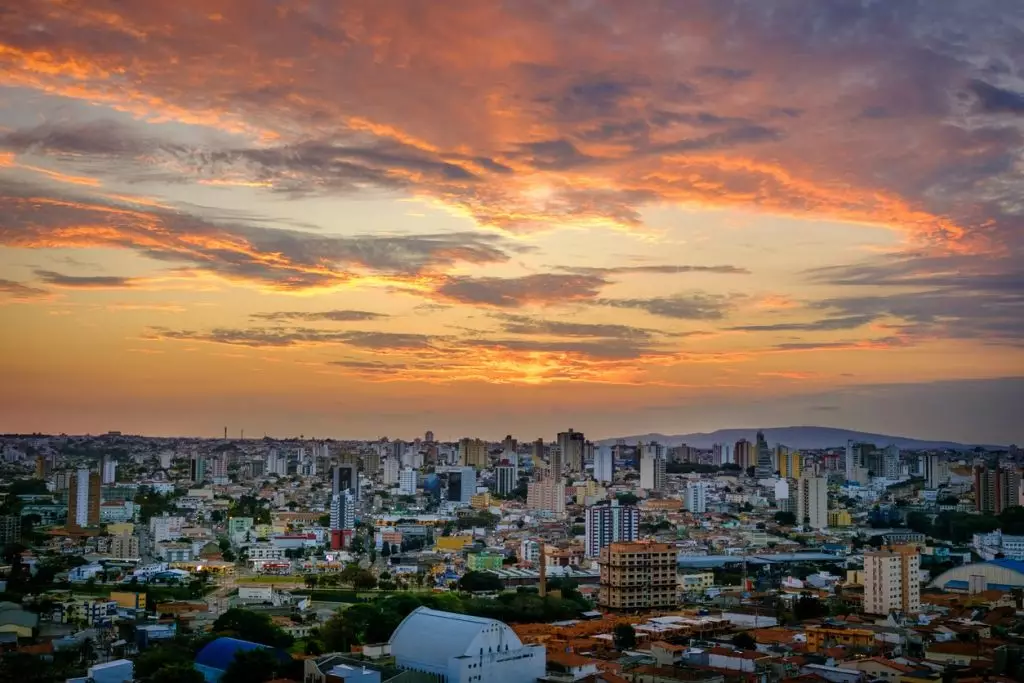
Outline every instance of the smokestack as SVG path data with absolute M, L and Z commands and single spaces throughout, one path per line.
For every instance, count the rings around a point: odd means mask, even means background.
M 545 545 L 543 541 L 538 542 L 540 546 L 539 559 L 540 564 L 539 571 L 539 597 L 546 597 L 546 562 Z
M 227 440 L 227 429 L 228 429 L 225 425 L 224 430 L 224 440 Z

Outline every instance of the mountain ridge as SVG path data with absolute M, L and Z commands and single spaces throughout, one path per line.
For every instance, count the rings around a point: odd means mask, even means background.
M 711 448 L 715 443 L 732 444 L 743 438 L 753 442 L 758 431 L 763 431 L 769 445 L 782 444 L 794 449 L 815 449 L 844 447 L 847 441 L 874 443 L 878 447 L 894 445 L 902 449 L 915 450 L 969 450 L 979 446 L 988 449 L 1000 449 L 1006 447 L 987 444 L 967 444 L 950 441 L 920 439 L 909 437 L 886 435 L 839 428 L 811 426 L 792 426 L 788 427 L 718 429 L 717 431 L 670 435 L 654 433 L 598 440 L 599 445 L 611 445 L 622 439 L 627 443 L 657 441 L 669 447 L 683 444 L 702 449 Z

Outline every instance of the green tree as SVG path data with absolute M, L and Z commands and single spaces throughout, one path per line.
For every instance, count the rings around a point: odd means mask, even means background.
M 624 492 L 617 495 L 617 499 L 620 505 L 635 505 L 639 502 L 639 498 L 634 494 L 628 492 Z
M 756 641 L 753 636 L 745 632 L 740 632 L 733 636 L 731 640 L 732 644 L 737 648 L 744 650 L 756 650 Z
M 613 641 L 616 649 L 621 650 L 633 649 L 636 645 L 636 635 L 634 627 L 630 624 L 620 623 L 615 626 L 613 630 Z
M 174 641 L 152 646 L 141 652 L 134 660 L 134 672 L 136 680 L 142 683 L 150 683 L 158 672 L 172 667 L 185 661 L 192 661 L 194 654 L 186 647 Z
M 279 672 L 282 668 L 281 663 L 272 652 L 262 648 L 248 651 L 238 651 L 221 678 L 219 683 L 264 683 L 277 677 Z
M 459 581 L 459 589 L 469 592 L 496 591 L 503 591 L 504 585 L 498 576 L 490 572 L 468 571 Z
M 230 635 L 237 638 L 274 647 L 287 648 L 292 644 L 293 638 L 278 627 L 273 624 L 269 616 L 264 614 L 242 609 L 232 608 L 223 613 L 213 624 L 213 632 L 223 635 Z
M 138 683 L 205 683 L 205 677 L 188 662 L 177 661 L 157 671 L 157 672 L 145 679 L 137 678 Z
M 777 523 L 784 526 L 792 526 L 796 524 L 796 517 L 793 512 L 785 511 L 781 511 L 774 514 L 774 518 Z

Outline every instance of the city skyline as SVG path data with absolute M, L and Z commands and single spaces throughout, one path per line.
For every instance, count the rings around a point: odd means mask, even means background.
M 0 45 L 0 368 L 0 431 L 218 436 L 225 424 L 248 433 L 362 438 L 435 429 L 442 437 L 512 434 L 553 436 L 572 425 L 594 440 L 624 434 L 697 432 L 751 425 L 819 425 L 967 443 L 1024 442 L 1018 412 L 1024 389 L 1024 227 L 1020 209 L 1024 62 L 1012 27 L 1024 24 L 1024 6 L 997 0 L 962 3 L 734 2 L 711 0 L 681 4 L 594 2 L 348 3 L 88 3 L 88 8 L 23 0 L 6 3 Z

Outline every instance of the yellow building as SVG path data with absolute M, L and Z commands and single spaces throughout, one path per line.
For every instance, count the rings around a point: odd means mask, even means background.
M 112 536 L 133 535 L 135 525 L 132 523 L 115 523 L 107 525 L 107 531 L 111 537 Z
M 589 480 L 582 484 L 577 484 L 572 487 L 572 494 L 577 504 L 585 504 L 585 499 L 589 497 L 594 498 L 602 498 L 606 497 L 607 493 L 606 489 L 593 480 Z
M 677 578 L 680 591 L 685 592 L 698 591 L 702 591 L 715 585 L 714 572 L 699 572 L 701 573 L 680 574 Z
M 864 570 L 847 570 L 846 583 L 847 585 L 858 586 L 864 586 L 865 574 Z
M 778 452 L 778 463 L 779 473 L 782 478 L 791 478 L 796 479 L 800 478 L 802 472 L 803 456 L 797 451 L 790 452 Z
M 875 643 L 874 632 L 870 630 L 840 627 L 813 626 L 806 629 L 807 645 L 808 652 L 817 652 L 832 647 L 838 646 L 868 648 L 874 647 Z
M 435 552 L 457 552 L 462 550 L 464 546 L 472 543 L 474 538 L 470 535 L 464 535 L 460 536 L 440 536 L 435 539 Z
M 473 495 L 470 499 L 470 507 L 473 509 L 481 510 L 489 508 L 492 503 L 491 495 L 490 492 L 485 492 Z
M 117 603 L 119 607 L 131 609 L 146 609 L 146 594 L 134 592 L 120 592 L 112 591 L 110 594 L 110 599 Z
M 848 510 L 840 508 L 841 509 L 828 510 L 828 523 L 829 527 L 843 527 L 852 525 L 852 518 Z
M 458 448 L 459 464 L 462 466 L 472 466 L 478 469 L 485 469 L 489 464 L 488 446 L 486 442 L 480 439 L 463 438 L 459 441 Z

